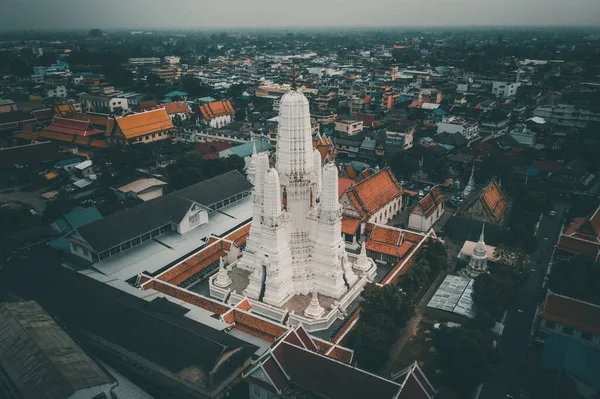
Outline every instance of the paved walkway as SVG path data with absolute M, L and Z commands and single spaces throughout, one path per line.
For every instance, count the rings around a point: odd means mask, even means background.
M 415 306 L 415 315 L 408 321 L 406 326 L 400 331 L 398 339 L 390 349 L 390 357 L 381 369 L 379 374 L 385 377 L 389 377 L 393 371 L 394 372 L 399 370 L 392 370 L 393 364 L 399 356 L 409 339 L 417 334 L 419 325 L 423 317 L 427 305 L 437 289 L 450 270 L 450 265 L 446 270 L 442 270 L 437 276 L 426 292 Z
M 40 214 L 42 213 L 46 206 L 45 200 L 41 197 L 40 193 L 44 190 L 39 190 L 28 192 L 22 192 L 18 190 L 22 187 L 13 187 L 9 189 L 0 190 L 0 205 L 5 204 L 18 204 L 33 208 L 37 212 Z M 6 192 L 8 191 L 14 191 L 12 192 Z

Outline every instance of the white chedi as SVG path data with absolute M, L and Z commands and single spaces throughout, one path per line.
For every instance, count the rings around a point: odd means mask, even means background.
M 214 284 L 218 287 L 224 288 L 229 286 L 232 282 L 225 268 L 223 258 L 222 256 L 219 260 L 219 269 L 217 275 L 215 279 Z

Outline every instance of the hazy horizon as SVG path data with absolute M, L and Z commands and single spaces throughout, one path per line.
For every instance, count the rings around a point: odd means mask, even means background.
M 362 1 L 334 0 L 307 0 L 295 5 L 294 9 L 280 0 L 269 0 L 208 2 L 199 0 L 93 0 L 5 0 L 6 4 L 0 17 L 0 30 L 6 31 L 23 30 L 76 30 L 96 28 L 111 30 L 122 29 L 266 29 L 270 28 L 281 29 L 399 27 L 512 27 L 520 26 L 545 27 L 600 27 L 600 0 L 433 0 L 417 3 L 413 0 L 376 0 Z

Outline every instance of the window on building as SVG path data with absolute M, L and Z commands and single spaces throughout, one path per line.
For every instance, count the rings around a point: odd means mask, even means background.
M 150 233 L 147 233 L 143 235 L 142 238 L 142 242 L 149 240 L 151 237 Z
M 155 229 L 157 230 L 153 230 L 151 233 L 151 236 L 154 237 L 158 236 L 159 234 L 160 236 L 160 231 L 159 229 Z
M 582 331 L 581 334 L 581 339 L 588 341 L 591 341 L 593 337 L 593 334 L 587 331 Z
M 189 217 L 189 224 L 191 225 L 196 224 L 199 220 L 199 213 L 195 213 Z
M 124 250 L 128 249 L 132 247 L 132 242 L 130 241 L 127 242 L 121 245 L 121 249 Z
M 100 260 L 102 260 L 108 258 L 110 256 L 109 251 L 103 251 L 105 252 L 101 252 L 99 255 Z
M 120 247 L 114 247 L 110 249 L 110 253 L 111 257 L 112 255 L 116 255 L 117 253 L 121 252 L 121 251 Z
M 573 335 L 574 330 L 573 329 L 572 327 L 568 326 L 563 326 L 562 331 L 563 334 L 568 335 Z
M 131 244 L 132 246 L 136 246 L 140 244 L 141 243 L 141 239 L 142 238 L 138 237 L 131 240 Z
M 89 256 L 89 252 L 86 248 L 82 247 L 82 249 L 84 256 Z

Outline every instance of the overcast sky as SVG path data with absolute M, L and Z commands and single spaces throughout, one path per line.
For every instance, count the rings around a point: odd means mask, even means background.
M 198 29 L 228 27 L 294 27 L 429 26 L 541 25 L 600 25 L 600 0 L 301 0 L 297 1 L 283 0 L 0 0 L 0 30 L 22 29 L 155 28 L 194 28 Z

